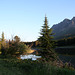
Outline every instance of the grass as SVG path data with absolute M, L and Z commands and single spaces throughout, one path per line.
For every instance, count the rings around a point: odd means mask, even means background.
M 59 54 L 59 58 L 65 63 L 66 62 L 71 63 L 75 68 L 75 55 L 63 55 Z
M 45 63 L 37 61 L 25 60 L 19 60 L 15 58 L 2 58 L 0 55 L 0 75 L 75 75 L 75 70 L 71 70 L 63 68 L 59 68 L 55 66 L 50 65 L 49 63 Z

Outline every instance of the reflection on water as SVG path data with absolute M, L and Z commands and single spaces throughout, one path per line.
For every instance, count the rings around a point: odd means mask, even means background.
M 29 55 L 21 55 L 20 57 L 22 60 L 27 59 L 38 60 L 36 59 L 41 58 L 41 56 L 31 55 L 33 54 Z

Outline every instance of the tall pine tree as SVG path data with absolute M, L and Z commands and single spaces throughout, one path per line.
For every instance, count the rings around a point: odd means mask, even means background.
M 6 54 L 6 49 L 5 51 L 6 47 L 6 43 L 4 37 L 4 32 L 2 32 L 1 44 L 1 54 L 4 55 Z
M 42 27 L 40 35 L 41 33 L 41 35 L 38 40 L 39 40 L 40 44 L 40 49 L 41 47 L 40 54 L 46 61 L 54 61 L 56 59 L 56 55 L 53 49 L 52 49 L 54 45 L 53 40 L 52 42 L 53 36 L 52 38 L 53 33 L 52 35 L 52 30 L 53 29 L 49 28 L 48 23 L 46 15 L 45 18 L 44 25 Z
M 2 43 L 4 40 L 4 32 L 2 32 Z

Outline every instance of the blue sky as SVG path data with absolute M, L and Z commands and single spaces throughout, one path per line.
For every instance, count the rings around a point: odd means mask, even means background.
M 60 22 L 66 18 L 71 19 L 75 16 L 75 0 L 0 0 L 0 38 L 3 31 L 5 33 L 5 37 L 6 39 L 10 39 L 16 35 L 18 35 L 20 37 L 21 41 L 33 41 L 37 40 L 37 39 L 40 35 L 39 33 L 41 29 L 42 24 L 43 26 L 45 14 L 47 15 L 48 23 L 51 28 L 53 24 L 56 24 Z

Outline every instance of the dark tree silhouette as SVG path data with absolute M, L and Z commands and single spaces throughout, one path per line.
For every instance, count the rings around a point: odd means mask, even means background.
M 46 61 L 52 60 L 52 61 L 56 59 L 56 55 L 53 49 L 52 49 L 54 45 L 54 42 L 52 41 L 53 37 L 52 38 L 53 33 L 52 35 L 52 30 L 53 29 L 49 28 L 48 23 L 46 15 L 45 18 L 44 25 L 42 27 L 41 34 L 40 32 L 41 35 L 38 40 L 39 40 L 40 44 L 40 49 L 41 47 L 40 54 Z

